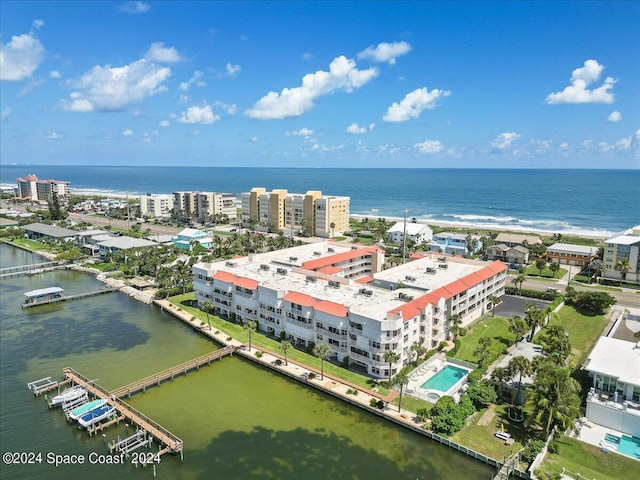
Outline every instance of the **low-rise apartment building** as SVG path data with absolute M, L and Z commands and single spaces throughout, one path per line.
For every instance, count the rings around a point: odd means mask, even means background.
M 547 260 L 551 263 L 556 263 L 564 265 L 576 266 L 583 267 L 589 264 L 592 259 L 598 254 L 598 247 L 561 243 L 556 243 L 547 248 L 546 254 Z
M 418 245 L 424 242 L 429 242 L 433 236 L 433 230 L 427 225 L 416 223 L 411 223 L 397 222 L 386 232 L 389 236 L 392 242 L 399 243 L 403 242 L 406 231 L 406 238 Z
M 50 179 L 48 180 L 39 180 L 35 174 L 30 174 L 25 177 L 17 178 L 18 187 L 17 190 L 17 197 L 26 200 L 45 203 L 52 200 L 53 196 L 56 195 L 61 205 L 67 205 L 70 197 L 70 182 Z
M 475 248 L 471 253 L 467 247 L 467 239 L 468 235 L 449 232 L 441 232 L 437 234 L 434 234 L 432 240 L 428 243 L 429 251 L 445 253 L 464 256 L 476 253 L 480 251 L 482 247 L 481 237 L 478 235 L 471 235 L 472 238 L 476 240 Z
M 240 323 L 257 322 L 259 330 L 273 336 L 288 339 L 298 346 L 309 346 L 320 343 L 329 344 L 336 359 L 361 366 L 372 376 L 383 378 L 398 371 L 412 359 L 411 347 L 415 342 L 432 349 L 448 337 L 447 319 L 454 314 L 459 314 L 464 326 L 492 308 L 490 298 L 504 294 L 506 266 L 500 262 L 490 263 L 459 258 L 446 260 L 436 255 L 430 255 L 391 269 L 381 270 L 384 260 L 383 253 L 375 247 L 359 248 L 326 242 L 306 245 L 215 263 L 197 263 L 192 267 L 195 293 L 198 303 L 212 302 L 215 313 Z M 390 368 L 383 355 L 389 351 L 396 353 L 398 360 Z
M 322 237 L 330 237 L 348 230 L 349 226 L 350 198 L 342 196 L 328 196 L 319 191 L 308 191 L 304 194 L 290 193 L 285 189 L 275 189 L 268 193 L 264 187 L 255 187 L 249 192 L 241 193 L 241 215 L 243 226 L 250 226 L 261 225 L 274 230 L 283 230 L 294 234 L 308 228 L 311 235 Z
M 521 246 L 525 247 L 528 245 L 542 244 L 543 243 L 541 238 L 537 236 L 533 235 L 514 234 L 510 233 L 502 232 L 495 237 L 494 242 L 496 244 L 504 244 L 510 247 Z
M 619 233 L 607 239 L 605 243 L 604 260 L 603 258 L 604 267 L 603 278 L 623 279 L 637 282 L 640 281 L 640 224 L 627 230 Z

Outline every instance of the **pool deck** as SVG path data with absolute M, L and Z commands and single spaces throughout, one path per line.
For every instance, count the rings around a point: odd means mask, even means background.
M 445 355 L 442 353 L 434 356 L 412 371 L 409 375 L 409 381 L 406 392 L 410 395 L 425 400 L 434 401 L 438 398 L 428 399 L 429 394 L 435 394 L 439 396 L 452 395 L 457 391 L 452 387 L 446 393 L 439 390 L 423 389 L 422 385 L 431 378 L 433 377 L 447 365 Z M 456 365 L 452 365 L 458 368 L 463 368 Z
M 621 455 L 622 455 L 628 458 L 633 458 L 632 456 L 626 455 L 617 451 L 617 445 L 614 445 L 610 442 L 606 442 L 605 437 L 607 433 L 618 437 L 629 436 L 629 435 L 608 427 L 602 426 L 589 421 L 577 421 L 576 424 L 578 431 L 577 436 L 575 433 L 570 436 L 584 442 L 602 449 L 602 443 L 603 441 L 610 446 L 616 448 L 612 448 L 609 450 Z

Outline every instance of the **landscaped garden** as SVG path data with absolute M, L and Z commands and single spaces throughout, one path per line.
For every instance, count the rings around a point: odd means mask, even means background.
M 465 335 L 457 338 L 454 358 L 480 364 L 481 356 L 480 350 L 487 350 L 486 364 L 490 363 L 504 353 L 505 349 L 509 346 L 515 343 L 515 336 L 509 330 L 509 320 L 503 317 L 498 316 L 494 317 L 487 316 Z M 486 349 L 480 348 L 481 338 L 490 338 L 491 342 Z

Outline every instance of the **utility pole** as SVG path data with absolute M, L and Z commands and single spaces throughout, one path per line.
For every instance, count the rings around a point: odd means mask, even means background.
M 407 211 L 405 208 L 404 215 L 404 220 L 403 235 L 402 256 L 403 264 L 406 263 L 406 241 L 407 221 Z

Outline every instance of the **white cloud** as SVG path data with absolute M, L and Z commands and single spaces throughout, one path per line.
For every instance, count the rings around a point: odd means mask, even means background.
M 444 145 L 438 140 L 425 140 L 424 142 L 418 143 L 413 146 L 419 152 L 425 154 L 435 154 L 439 153 L 444 150 Z
M 347 127 L 346 131 L 350 134 L 363 134 L 367 133 L 367 128 L 365 127 L 360 127 L 357 123 L 353 123 Z
M 126 129 L 122 132 L 122 136 L 126 137 L 131 136 L 133 135 L 133 131 L 130 129 Z
M 63 137 L 63 135 L 58 133 L 54 131 L 47 135 L 47 139 L 55 140 L 62 139 Z
M 140 1 L 128 1 L 118 7 L 118 10 L 130 14 L 145 13 L 151 9 L 150 5 L 144 2 Z
M 310 53 L 306 52 L 302 54 L 302 59 L 307 61 L 313 59 L 314 57 L 314 55 Z
M 601 74 L 605 67 L 601 65 L 595 60 L 590 59 L 585 62 L 583 67 L 574 70 L 571 77 L 571 85 L 566 87 L 560 92 L 556 92 L 549 94 L 546 98 L 545 102 L 549 104 L 561 104 L 565 103 L 569 104 L 590 103 L 614 103 L 614 96 L 610 91 L 616 82 L 612 77 L 607 77 L 602 85 L 591 90 L 587 88 L 590 84 L 599 80 Z
M 196 86 L 201 87 L 205 86 L 207 84 L 199 78 L 203 77 L 203 72 L 196 70 L 191 78 L 186 82 L 180 82 L 179 88 L 184 91 L 188 91 L 191 86 L 195 84 Z
M 411 118 L 417 118 L 424 109 L 432 109 L 436 107 L 439 100 L 450 95 L 449 91 L 434 89 L 430 92 L 425 86 L 409 93 L 402 99 L 400 103 L 395 102 L 388 108 L 387 112 L 383 117 L 383 121 L 394 122 L 400 122 L 408 120 Z
M 236 104 L 232 104 L 230 105 L 224 102 L 220 101 L 215 101 L 213 106 L 219 107 L 225 110 L 229 115 L 233 115 L 236 113 L 238 108 Z
M 364 50 L 358 53 L 358 59 L 371 59 L 372 61 L 394 65 L 396 61 L 396 57 L 407 54 L 412 48 L 410 44 L 402 40 L 401 42 L 387 43 L 386 42 L 380 43 L 376 46 L 370 46 Z
M 239 65 L 234 65 L 230 63 L 227 63 L 225 68 L 229 76 L 233 77 L 237 75 L 241 70 L 241 66 Z
M 63 110 L 79 112 L 102 111 L 121 111 L 129 105 L 166 90 L 164 83 L 170 76 L 171 70 L 167 67 L 160 67 L 144 59 L 140 59 L 122 67 L 95 66 L 73 85 L 78 89 L 70 94 L 71 101 L 64 100 L 60 102 Z
M 196 106 L 192 106 L 187 109 L 186 112 L 182 112 L 180 117 L 179 117 L 177 122 L 189 124 L 211 124 L 219 120 L 220 116 L 214 114 L 210 105 L 206 105 L 202 107 Z
M 332 61 L 328 72 L 322 70 L 308 74 L 303 77 L 301 86 L 292 88 L 285 88 L 279 93 L 272 91 L 258 101 L 249 109 L 244 112 L 251 118 L 264 119 L 279 119 L 299 116 L 303 114 L 314 106 L 314 101 L 320 97 L 339 90 L 349 92 L 366 84 L 378 74 L 378 70 L 374 68 L 363 70 L 358 70 L 354 61 L 343 56 L 339 56 Z
M 6 45 L 0 44 L 0 80 L 17 81 L 30 77 L 39 66 L 43 58 L 44 48 L 33 33 L 11 36 L 10 42 Z
M 51 78 L 61 78 L 61 75 L 59 71 L 53 70 L 49 72 L 50 79 Z
M 155 42 L 151 44 L 149 49 L 145 55 L 145 59 L 146 59 L 152 62 L 167 63 L 173 63 L 180 62 L 182 59 L 178 51 L 173 47 L 165 47 L 164 42 Z
M 166 128 L 170 126 L 170 121 L 166 120 L 163 120 L 159 122 L 159 126 Z
M 307 139 L 312 135 L 313 135 L 314 131 L 305 127 L 300 129 L 296 131 L 289 131 L 285 132 L 286 137 L 287 136 L 301 136 Z
M 620 112 L 616 110 L 617 111 L 613 111 L 609 116 L 608 115 L 607 122 L 611 123 L 615 123 L 620 121 L 622 120 L 622 116 Z
M 11 116 L 13 112 L 11 108 L 10 107 L 6 107 L 2 112 L 0 116 L 0 120 L 3 121 L 10 117 Z
M 39 19 L 35 19 L 32 24 L 33 27 L 37 29 L 42 28 L 45 24 L 45 22 L 43 20 Z
M 503 151 L 509 147 L 511 143 L 520 137 L 520 135 L 514 132 L 504 132 L 494 139 L 491 144 L 492 148 L 497 151 Z
M 257 142 L 258 141 L 258 137 L 254 136 L 253 138 L 252 136 L 250 140 L 253 142 Z

